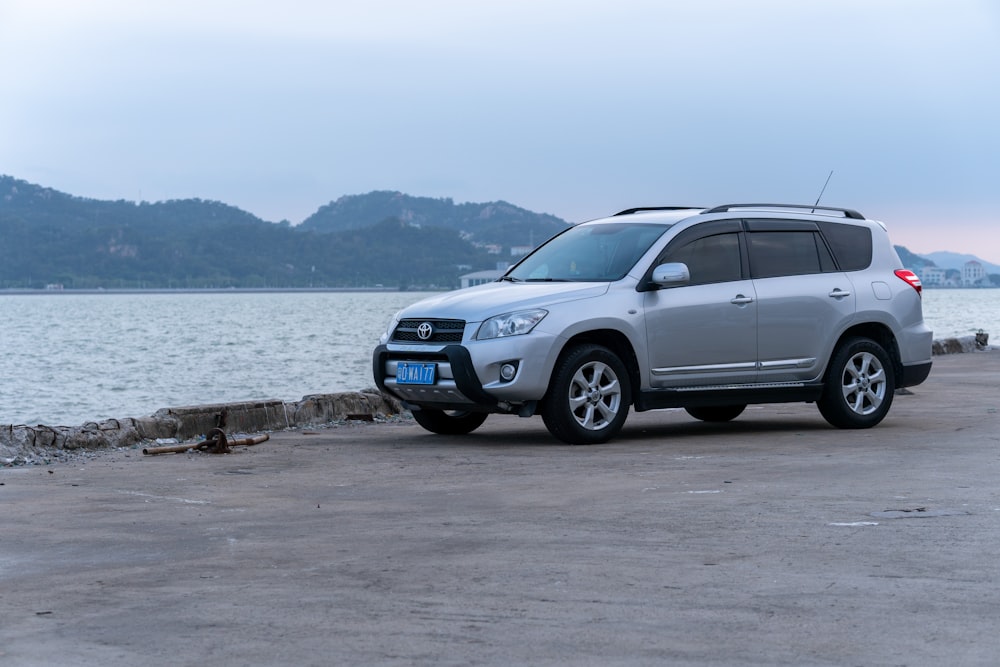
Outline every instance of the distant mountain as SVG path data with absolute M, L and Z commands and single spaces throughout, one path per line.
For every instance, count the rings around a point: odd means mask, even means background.
M 904 266 L 909 269 L 914 270 L 928 266 L 937 266 L 934 262 L 926 258 L 913 253 L 903 246 L 894 246 Z
M 462 273 L 495 268 L 499 262 L 512 261 L 511 246 L 534 246 L 566 228 L 567 222 L 503 202 L 455 204 L 451 199 L 434 199 L 384 191 L 343 197 L 322 207 L 299 226 L 268 222 L 226 203 L 193 199 L 158 202 L 105 201 L 78 197 L 0 174 L 0 289 L 62 286 L 68 289 L 255 287 L 429 287 L 446 289 L 458 286 Z M 960 267 L 973 256 L 942 252 L 920 257 L 897 245 L 903 264 L 911 269 L 953 261 Z M 979 260 L 990 273 L 1000 274 L 1000 267 Z
M 6 220 L 21 219 L 40 226 L 50 226 L 55 229 L 96 228 L 109 226 L 132 225 L 144 227 L 155 227 L 168 222 L 173 229 L 197 229 L 205 220 L 215 224 L 250 224 L 264 222 L 255 216 L 238 208 L 219 202 L 196 199 L 167 201 L 154 203 L 138 203 L 124 200 L 108 201 L 78 197 L 9 177 L 0 175 L 0 212 Z
M 943 268 L 961 270 L 965 263 L 971 261 L 977 261 L 982 265 L 988 274 L 1000 274 L 1000 265 L 992 264 L 981 259 L 971 254 L 964 254 L 945 251 L 936 251 L 922 256 L 932 261 L 936 265 Z
M 371 286 L 457 288 L 462 273 L 496 267 L 498 256 L 475 246 L 458 231 L 429 224 L 420 227 L 392 218 L 383 218 L 365 227 L 322 233 L 264 221 L 247 212 L 223 203 L 196 199 L 149 203 L 95 200 L 77 197 L 7 176 L 0 176 L 0 288 L 40 288 L 57 284 L 69 289 L 255 287 L 342 287 Z
M 416 227 L 433 226 L 461 231 L 463 237 L 478 245 L 493 244 L 506 247 L 515 246 L 536 245 L 565 229 L 568 223 L 552 215 L 535 213 L 502 201 L 483 203 L 471 203 L 455 204 L 451 198 L 438 199 L 412 196 L 392 191 L 375 191 L 367 194 L 344 196 L 320 208 L 298 226 L 302 229 L 325 233 L 369 227 L 376 222 L 391 218 Z

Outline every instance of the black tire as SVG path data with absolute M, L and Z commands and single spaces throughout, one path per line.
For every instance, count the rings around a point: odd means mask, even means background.
M 488 416 L 488 413 L 482 412 L 456 411 L 447 411 L 436 409 L 419 409 L 412 412 L 415 421 L 425 429 L 434 433 L 445 435 L 462 435 L 470 433 L 482 425 Z
M 894 367 L 888 353 L 875 341 L 864 338 L 853 338 L 845 341 L 836 351 L 831 361 L 823 394 L 817 404 L 822 416 L 833 426 L 844 429 L 859 429 L 873 427 L 883 420 L 890 409 L 895 391 Z
M 631 384 L 625 364 L 612 352 L 603 346 L 587 344 L 569 349 L 556 364 L 541 413 L 546 427 L 553 436 L 569 444 L 596 444 L 608 441 L 619 432 L 627 416 L 631 400 Z
M 689 407 L 685 409 L 689 415 L 699 420 L 707 422 L 727 422 L 732 420 L 739 416 L 745 410 L 746 404 L 741 405 L 710 406 L 694 407 Z

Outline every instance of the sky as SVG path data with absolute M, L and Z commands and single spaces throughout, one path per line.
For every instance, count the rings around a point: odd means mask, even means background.
M 893 242 L 920 254 L 947 249 L 1000 263 L 1000 1 L 996 0 L 603 0 L 142 0 L 0 0 L 0 173 L 79 196 L 152 202 L 195 197 L 232 204 L 270 221 L 300 222 L 320 207 L 343 196 L 384 189 L 463 202 L 503 201 L 576 222 L 643 205 L 714 205 L 739 202 L 814 203 L 831 172 L 821 203 L 855 209 L 888 225 Z

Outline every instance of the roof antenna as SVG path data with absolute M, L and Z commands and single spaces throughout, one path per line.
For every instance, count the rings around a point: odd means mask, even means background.
M 819 203 L 832 176 L 834 172 L 831 170 L 814 204 L 814 207 L 819 205 Z M 815 208 L 810 212 L 815 213 Z

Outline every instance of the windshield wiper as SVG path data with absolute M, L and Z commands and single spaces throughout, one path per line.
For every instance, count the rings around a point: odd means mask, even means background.
M 568 279 L 564 279 L 547 277 L 548 278 L 530 278 L 525 281 L 529 282 L 572 282 Z
M 501 282 L 505 281 L 514 282 L 520 282 L 521 280 L 515 277 L 507 275 L 505 275 L 499 278 L 500 283 Z

